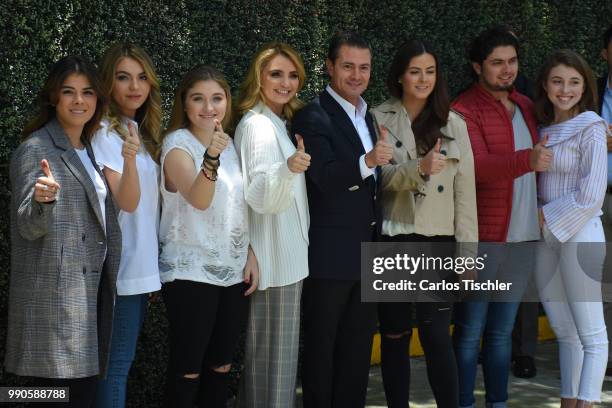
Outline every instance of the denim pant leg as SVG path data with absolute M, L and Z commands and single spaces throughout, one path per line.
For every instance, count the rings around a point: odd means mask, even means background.
M 461 302 L 455 304 L 455 326 L 453 336 L 453 341 L 457 365 L 459 380 L 459 399 L 460 407 L 473 407 L 475 403 L 474 392 L 476 374 L 481 335 L 484 329 L 489 302 Z
M 135 355 L 138 336 L 145 316 L 148 298 L 148 294 L 117 296 L 113 326 L 110 357 L 107 377 L 99 381 L 96 397 L 96 408 L 125 408 L 127 377 Z
M 512 332 L 516 316 L 520 302 L 490 302 L 485 330 L 483 336 L 482 359 L 483 357 L 483 373 L 485 385 L 487 406 L 498 408 L 506 407 L 506 402 L 508 398 L 507 387 L 511 361 L 512 341 Z

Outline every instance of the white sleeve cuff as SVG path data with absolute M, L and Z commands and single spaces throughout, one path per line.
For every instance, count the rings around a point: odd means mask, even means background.
M 376 167 L 372 168 L 369 168 L 366 164 L 365 159 L 365 155 L 364 153 L 361 157 L 360 155 L 359 161 L 360 171 L 362 179 L 365 179 L 370 176 L 375 176 L 375 171 Z

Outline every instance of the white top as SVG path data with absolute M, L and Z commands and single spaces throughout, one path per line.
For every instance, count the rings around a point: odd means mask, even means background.
M 86 149 L 74 149 L 85 168 L 95 187 L 97 195 L 103 221 L 104 230 L 106 234 L 105 202 L 107 193 L 107 190 L 103 180 L 99 173 L 95 169 L 93 164 L 87 153 Z
M 593 216 L 600 216 L 607 183 L 607 167 L 606 122 L 594 112 L 586 111 L 567 121 L 539 129 L 540 138 L 546 133 L 549 137 L 547 147 L 553 151 L 553 161 L 548 171 L 540 173 L 538 179 L 538 196 L 543 209 L 545 221 L 550 232 L 561 242 L 566 242 L 581 229 Z
M 133 295 L 157 291 L 161 288 L 158 264 L 158 242 L 157 238 L 159 223 L 160 208 L 159 203 L 159 167 L 153 160 L 142 144 L 141 148 L 136 157 L 136 164 L 140 187 L 140 199 L 136 210 L 131 213 L 120 210 L 118 214 L 118 220 L 122 234 L 122 250 L 120 264 L 117 279 L 117 295 Z M 124 159 L 121 153 L 123 144 L 123 140 L 117 132 L 109 129 L 109 120 L 103 119 L 100 128 L 93 137 L 92 146 L 97 162 L 101 169 L 105 167 L 122 175 Z M 128 121 L 132 123 L 137 127 L 137 123 L 128 119 L 123 119 L 126 126 Z
M 205 210 L 198 210 L 186 201 L 180 193 L 166 190 L 163 169 L 161 178 L 162 212 L 159 235 L 160 245 L 160 253 L 159 262 L 162 282 L 170 282 L 179 279 L 225 286 L 237 284 L 243 280 L 243 271 L 246 263 L 249 241 L 248 218 L 247 207 L 244 201 L 242 178 L 239 161 L 234 146 L 230 143 L 221 155 L 214 195 L 210 206 Z M 171 133 L 164 138 L 160 160 L 162 167 L 167 154 L 175 148 L 187 153 L 194 160 L 194 176 L 200 170 L 206 148 L 186 129 L 180 129 Z
M 236 128 L 234 141 L 242 163 L 245 196 L 249 206 L 249 228 L 251 236 L 251 244 L 258 261 L 260 273 L 259 290 L 293 284 L 308 276 L 308 239 L 309 217 L 305 177 L 303 173 L 299 174 L 292 173 L 285 162 L 296 150 L 288 135 L 285 123 L 264 104 L 260 103 L 245 114 Z
M 373 149 L 373 144 L 365 118 L 367 111 L 367 104 L 361 96 L 359 99 L 359 106 L 355 106 L 335 92 L 331 86 L 327 85 L 326 90 L 340 105 L 346 113 L 353 124 L 359 136 L 366 153 Z M 370 168 L 365 164 L 365 153 L 359 159 L 360 172 L 363 180 L 364 179 L 372 175 L 376 178 L 376 167 Z

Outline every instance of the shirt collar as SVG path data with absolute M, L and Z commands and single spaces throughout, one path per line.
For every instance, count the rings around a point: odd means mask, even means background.
M 336 93 L 330 85 L 327 85 L 326 90 L 340 105 L 347 114 L 351 120 L 355 120 L 358 113 L 364 119 L 367 111 L 367 104 L 364 99 L 360 95 L 359 100 L 359 105 L 356 107 L 345 99 Z

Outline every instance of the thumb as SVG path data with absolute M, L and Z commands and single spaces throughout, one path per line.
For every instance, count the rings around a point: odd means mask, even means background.
M 215 131 L 217 131 L 223 133 L 223 129 L 221 123 L 218 119 L 216 119 L 214 120 L 215 126 Z
M 137 137 L 136 132 L 136 130 L 133 124 L 131 122 L 129 123 L 128 124 L 128 131 L 130 136 L 133 137 Z
M 295 137 L 297 141 L 297 150 L 305 151 L 305 148 L 303 138 L 301 135 L 296 133 L 295 136 Z
M 52 173 L 47 160 L 46 159 L 42 159 L 40 165 L 41 163 L 41 168 L 46 177 L 47 177 L 54 180 Z
M 548 142 L 548 134 L 544 134 L 544 135 L 538 143 L 538 145 L 545 147 Z
M 380 138 L 379 140 L 383 142 L 386 142 L 388 137 L 388 130 L 385 126 L 381 125 L 380 128 Z
M 433 148 L 436 153 L 439 153 L 441 148 L 441 142 L 440 138 L 438 138 L 436 143 L 434 147 L 435 148 Z

